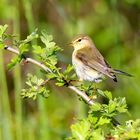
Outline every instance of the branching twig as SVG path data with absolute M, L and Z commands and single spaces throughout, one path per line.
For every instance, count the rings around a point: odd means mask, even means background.
M 25 57 L 23 58 L 27 61 L 25 62 L 29 62 L 32 63 L 40 67 L 44 70 L 51 73 L 53 72 L 47 67 L 43 64 L 31 58 L 26 57 L 28 58 Z M 19 55 L 19 51 L 9 46 L 5 46 L 4 49 L 14 53 L 18 55 Z
M 94 104 L 93 100 L 92 100 L 87 96 L 85 92 L 80 91 L 79 89 L 72 85 L 70 85 L 67 87 L 74 91 L 86 101 L 89 105 L 93 105 Z M 25 61 L 36 65 L 43 69 L 44 70 L 48 72 L 52 73 L 51 69 L 48 68 L 48 67 L 41 63 L 33 59 L 28 57 L 24 57 Z M 18 55 L 20 54 L 19 51 L 9 46 L 5 46 L 4 49 L 9 51 Z

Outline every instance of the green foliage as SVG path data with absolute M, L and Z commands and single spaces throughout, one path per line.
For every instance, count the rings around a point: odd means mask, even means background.
M 114 120 L 113 116 L 119 115 L 121 113 L 127 112 L 127 107 L 125 98 L 114 98 L 113 100 L 109 100 L 109 103 L 107 104 L 103 104 L 95 102 L 95 104 L 91 106 L 89 112 L 88 117 L 81 120 L 77 120 L 79 121 L 71 126 L 72 135 L 73 136 L 68 139 L 85 140 L 95 140 L 100 139 L 98 140 L 103 140 L 105 139 L 110 140 L 111 138 L 117 140 L 127 140 L 132 138 L 139 139 L 140 137 L 140 120 L 132 121 L 126 121 L 126 123 L 115 126 L 113 120 Z
M 127 107 L 125 98 L 123 98 L 117 97 L 119 98 L 114 98 L 114 100 L 109 100 L 109 103 L 107 104 L 102 104 L 96 103 L 92 106 L 89 108 L 91 108 L 90 113 L 94 112 L 93 113 L 93 114 L 96 113 L 97 110 L 97 114 L 101 116 L 110 118 L 120 113 L 124 113 L 127 112 Z
M 126 139 L 124 140 L 133 139 L 140 139 L 140 120 L 132 121 L 131 120 L 127 121 L 123 124 L 117 124 L 114 118 L 122 113 L 126 113 L 128 112 L 125 98 L 120 97 L 116 98 L 113 98 L 112 93 L 108 91 L 103 91 L 99 89 L 95 89 L 92 83 L 85 82 L 77 86 L 78 89 L 86 93 L 90 97 L 95 99 L 95 97 L 99 99 L 101 97 L 107 99 L 107 103 L 101 103 L 94 99 L 94 104 L 91 106 L 87 117 L 81 120 L 77 120 L 77 122 L 71 126 L 72 136 L 67 139 L 86 140 L 105 140 L 103 139 L 109 140 L 113 139 L 114 140 L 119 140 Z M 34 53 L 34 55 L 38 56 L 39 62 L 38 66 L 44 65 L 50 70 L 42 71 L 43 76 L 44 74 L 44 79 L 38 78 L 36 75 L 28 74 L 26 84 L 27 88 L 21 90 L 21 94 L 23 98 L 29 98 L 36 99 L 38 95 L 48 98 L 50 91 L 45 85 L 47 81 L 43 79 L 49 80 L 47 82 L 51 80 L 55 80 L 55 84 L 58 86 L 67 86 L 71 85 L 71 82 L 76 79 L 75 73 L 73 71 L 73 66 L 69 65 L 67 67 L 63 72 L 60 67 L 57 66 L 58 60 L 57 55 L 62 49 L 58 46 L 56 44 L 53 40 L 52 35 L 48 35 L 46 31 L 41 31 L 41 35 L 37 34 L 37 30 L 36 30 L 28 36 L 25 40 L 18 41 L 13 38 L 14 45 L 19 52 L 16 57 L 14 57 L 8 65 L 10 69 L 19 63 L 24 59 L 26 60 L 26 55 L 29 51 Z M 5 44 L 4 43 L 5 38 L 11 36 L 6 33 L 7 25 L 4 26 L 0 26 L 0 47 L 4 49 Z M 37 39 L 42 42 L 42 45 L 32 44 L 31 42 Z
M 26 39 L 24 40 L 19 41 L 18 39 L 18 41 L 13 38 L 14 45 L 16 46 L 19 51 L 19 55 L 15 57 L 12 59 L 11 60 L 11 61 L 8 65 L 8 69 L 12 69 L 15 65 L 19 63 L 24 59 L 26 59 L 25 55 L 24 57 L 25 53 L 27 53 L 28 52 L 30 47 L 30 43 L 34 40 L 38 38 L 37 29 L 36 30 L 29 35 L 28 35 Z
M 22 60 L 22 55 L 19 55 L 11 59 L 11 62 L 7 65 L 9 70 L 11 70 L 15 65 L 16 67 L 16 64 L 20 63 Z
M 3 49 L 5 45 L 4 42 L 7 37 L 5 33 L 8 27 L 8 25 L 3 25 L 5 26 L 0 25 L 0 49 Z
M 133 120 L 125 121 L 127 122 L 123 125 L 121 125 L 112 130 L 112 135 L 114 135 L 116 139 L 121 140 L 126 140 L 135 139 L 139 140 L 140 138 L 140 119 L 138 119 L 134 121 Z
M 73 66 L 69 64 L 68 66 L 61 75 L 62 75 L 59 79 L 59 76 L 57 80 L 58 82 L 57 81 L 56 85 L 61 86 L 67 86 L 71 83 L 70 82 L 76 79 L 76 76 L 73 72 L 72 74 L 73 68 Z
M 63 49 L 61 49 L 61 48 L 57 46 L 55 42 L 53 42 L 53 37 L 52 35 L 48 35 L 46 31 L 42 31 L 42 33 L 40 37 L 41 41 L 44 43 L 45 47 L 43 47 L 35 45 L 33 46 L 34 52 L 35 53 L 39 56 L 40 60 L 42 60 L 47 66 L 53 70 L 57 70 L 56 69 L 55 65 L 57 64 L 57 55 L 56 57 L 57 52 L 58 52 Z
M 49 90 L 46 89 L 43 85 L 44 82 L 46 82 L 42 79 L 38 79 L 34 74 L 34 76 L 30 74 L 26 75 L 28 76 L 27 79 L 26 85 L 29 87 L 25 89 L 22 89 L 21 94 L 22 97 L 25 98 L 29 98 L 36 99 L 39 94 L 43 96 L 44 97 L 48 97 L 49 95 Z
M 99 89 L 98 88 L 98 93 L 104 97 L 110 99 L 108 100 L 112 100 L 112 96 L 111 92 L 107 91 L 103 91 Z
M 89 115 L 87 119 L 84 119 L 75 124 L 71 126 L 72 132 L 72 137 L 68 138 L 70 139 L 81 140 L 112 140 L 110 139 L 117 140 L 126 140 L 135 139 L 139 140 L 140 138 L 140 119 L 138 119 L 135 121 L 128 121 L 123 125 L 121 125 L 114 127 L 111 125 L 110 124 L 110 120 L 105 118 L 100 118 L 96 124 L 92 121 L 92 123 Z M 95 127 L 96 125 L 96 129 Z
M 2 43 L 5 38 L 6 34 L 5 33 L 8 27 L 8 25 L 3 25 L 5 26 L 0 25 L 0 40 Z
M 89 129 L 90 131 L 90 122 L 89 122 L 85 119 L 83 119 L 83 120 L 76 124 L 77 125 L 73 125 L 71 126 L 72 130 L 72 133 L 74 137 L 74 138 L 82 140 L 84 140 L 89 137 L 90 133 Z

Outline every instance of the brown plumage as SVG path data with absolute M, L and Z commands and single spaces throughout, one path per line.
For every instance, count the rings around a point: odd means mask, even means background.
M 116 78 L 115 74 L 121 74 L 129 76 L 131 76 L 130 74 L 123 72 L 119 70 L 116 70 L 110 67 L 108 63 L 106 62 L 104 58 L 95 46 L 90 38 L 87 36 L 81 35 L 83 36 L 79 36 L 72 41 L 72 46 L 74 47 L 74 51 L 72 57 L 72 61 L 75 68 L 76 72 L 78 76 L 81 80 L 86 80 L 96 82 L 100 82 L 105 77 L 103 76 L 107 76 L 111 78 L 116 82 L 117 82 L 117 78 Z

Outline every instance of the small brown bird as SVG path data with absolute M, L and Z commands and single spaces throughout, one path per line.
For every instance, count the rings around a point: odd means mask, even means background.
M 111 68 L 107 62 L 106 62 L 104 58 L 95 46 L 90 37 L 83 35 L 81 35 L 73 39 L 73 40 L 71 43 L 71 44 L 74 48 L 74 50 L 72 56 L 72 62 L 76 71 L 77 75 L 80 79 L 81 80 L 83 80 L 95 82 L 97 83 L 102 81 L 105 77 L 106 76 L 110 77 L 111 78 L 116 82 L 117 82 L 117 79 L 115 74 L 120 74 L 128 76 L 133 76 L 125 72 Z

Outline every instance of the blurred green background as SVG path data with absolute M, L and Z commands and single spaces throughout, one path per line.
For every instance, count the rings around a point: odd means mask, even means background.
M 119 96 L 126 97 L 128 108 L 131 114 L 129 115 L 121 116 L 117 119 L 124 120 L 140 118 L 140 38 L 140 0 L 0 0 L 0 24 L 9 24 L 8 32 L 19 36 L 20 39 L 23 39 L 36 28 L 40 31 L 45 28 L 48 33 L 53 35 L 55 40 L 59 46 L 65 50 L 59 55 L 60 65 L 63 69 L 71 62 L 72 49 L 66 45 L 76 34 L 88 34 L 93 40 L 97 47 L 102 53 L 109 63 L 115 68 L 123 70 L 134 75 L 134 78 L 119 76 L 117 84 L 108 79 L 98 86 L 104 90 L 111 90 L 114 96 Z M 76 118 L 82 118 L 87 116 L 88 109 L 88 105 L 78 100 L 78 97 L 67 88 L 59 88 L 54 85 L 54 83 L 49 83 L 49 87 L 51 90 L 51 96 L 47 99 L 40 97 L 34 101 L 30 99 L 21 99 L 20 94 L 21 89 L 25 87 L 26 74 L 29 72 L 40 75 L 38 69 L 32 65 L 28 64 L 26 67 L 22 65 L 20 66 L 16 66 L 14 70 L 8 71 L 6 66 L 14 54 L 4 51 L 0 51 L 0 128 L 0 140 L 51 140 L 49 139 L 61 140 L 70 135 L 70 125 L 75 122 Z

